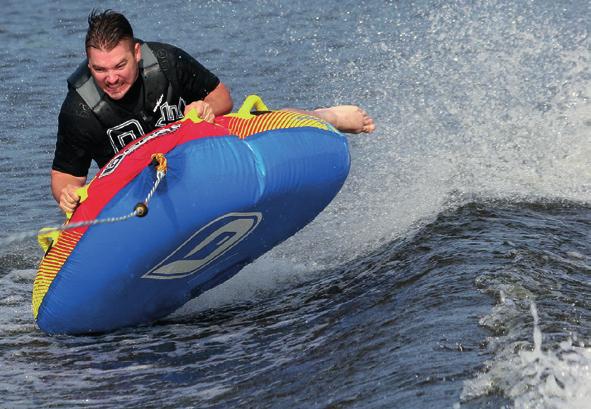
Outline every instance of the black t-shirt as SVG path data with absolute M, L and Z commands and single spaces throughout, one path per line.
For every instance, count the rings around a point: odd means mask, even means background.
M 76 176 L 86 176 L 93 159 L 101 168 L 123 147 L 121 143 L 114 142 L 108 131 L 75 89 L 70 88 L 62 106 L 59 116 L 56 149 L 52 169 Z M 181 118 L 185 105 L 204 98 L 219 85 L 219 79 L 183 50 L 167 44 L 148 42 L 149 47 L 153 51 L 161 66 L 166 65 L 166 75 L 173 87 L 177 87 L 176 92 L 180 96 L 178 101 L 166 101 L 161 107 L 161 117 L 156 116 L 148 126 L 141 127 L 135 133 L 147 133 L 160 126 Z M 145 88 L 141 74 L 122 100 L 114 101 L 109 98 L 109 103 L 116 105 L 120 112 L 125 112 L 128 122 L 132 122 L 144 110 L 145 100 Z

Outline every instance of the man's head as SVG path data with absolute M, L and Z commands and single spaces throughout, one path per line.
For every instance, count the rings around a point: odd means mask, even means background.
M 122 14 L 109 10 L 102 12 L 93 9 L 88 18 L 89 26 L 86 37 L 86 51 L 88 59 L 88 66 L 93 77 L 98 86 L 110 97 L 115 100 L 122 99 L 138 77 L 139 69 L 139 63 L 141 59 L 141 48 L 139 43 L 135 42 L 133 35 L 133 31 L 129 22 Z

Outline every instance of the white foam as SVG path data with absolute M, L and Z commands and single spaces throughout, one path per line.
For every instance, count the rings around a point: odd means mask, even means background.
M 539 327 L 539 320 L 536 305 L 532 301 L 530 311 L 534 319 L 533 334 L 533 344 L 525 344 L 521 342 L 503 343 L 502 341 L 498 343 L 501 348 L 496 354 L 495 359 L 487 364 L 486 372 L 480 374 L 474 379 L 465 382 L 461 396 L 463 402 L 492 393 L 499 393 L 511 399 L 516 409 L 534 409 L 538 408 L 559 409 L 587 409 L 591 400 L 591 349 L 582 342 L 576 340 L 576 335 L 549 350 L 543 348 L 543 335 Z
M 278 259 L 265 254 L 253 264 L 247 266 L 238 274 L 226 282 L 204 293 L 197 298 L 192 300 L 176 312 L 172 317 L 218 307 L 243 301 L 251 301 L 259 297 L 265 297 L 270 292 L 282 287 L 304 280 L 307 274 L 314 270 L 314 262 L 307 264 L 300 264 L 289 258 Z

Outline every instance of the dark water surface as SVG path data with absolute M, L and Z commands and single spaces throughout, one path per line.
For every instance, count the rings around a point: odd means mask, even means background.
M 237 105 L 247 94 L 258 93 L 270 107 L 311 107 L 357 102 L 373 114 L 380 128 L 374 135 L 351 136 L 352 173 L 339 196 L 313 223 L 223 285 L 207 293 L 158 324 L 94 337 L 47 337 L 35 327 L 29 302 L 36 266 L 42 254 L 30 232 L 62 221 L 48 188 L 58 111 L 66 91 L 65 79 L 82 59 L 86 15 L 97 3 L 83 1 L 52 4 L 35 0 L 28 3 L 5 1 L 0 18 L 0 113 L 5 122 L 0 129 L 0 227 L 0 408 L 119 408 L 123 407 L 186 408 L 590 408 L 591 394 L 591 139 L 591 8 L 588 1 L 550 2 L 385 1 L 351 2 L 334 1 L 172 2 L 151 5 L 140 1 L 98 3 L 127 13 L 140 38 L 174 43 L 190 52 L 230 86 Z

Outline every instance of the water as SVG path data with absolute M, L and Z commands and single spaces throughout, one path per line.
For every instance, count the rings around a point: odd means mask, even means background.
M 237 104 L 249 93 L 259 93 L 270 107 L 311 107 L 358 102 L 374 115 L 380 129 L 371 136 L 350 136 L 353 170 L 338 198 L 308 227 L 222 285 L 157 324 L 94 337 L 47 337 L 35 327 L 30 310 L 30 293 L 37 263 L 42 254 L 29 233 L 43 226 L 59 224 L 62 218 L 50 196 L 48 185 L 59 108 L 65 94 L 65 79 L 82 58 L 86 16 L 95 2 L 66 2 L 58 6 L 33 0 L 24 7 L 17 1 L 4 2 L 0 22 L 0 112 L 5 121 L 1 129 L 0 208 L 0 406 L 10 408 L 53 407 L 76 408 L 138 407 L 203 408 L 242 407 L 273 408 L 588 408 L 591 395 L 591 167 L 591 69 L 591 8 L 587 1 L 414 1 L 333 1 L 173 2 L 153 6 L 140 1 L 99 3 L 127 13 L 139 38 L 175 43 L 194 55 L 229 84 Z

